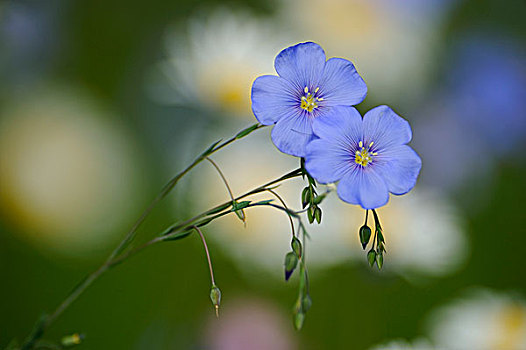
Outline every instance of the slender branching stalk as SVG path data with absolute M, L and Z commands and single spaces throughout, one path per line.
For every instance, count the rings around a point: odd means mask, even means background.
M 273 186 L 289 179 L 301 176 L 304 171 L 300 168 L 292 171 L 278 178 L 234 198 L 223 174 L 209 156 L 234 142 L 246 136 L 253 131 L 263 127 L 259 123 L 241 131 L 233 137 L 221 143 L 221 140 L 213 144 L 182 171 L 171 179 L 145 210 L 115 249 L 111 253 L 101 266 L 79 283 L 57 308 L 50 315 L 42 317 L 36 324 L 33 331 L 27 338 L 21 347 L 22 350 L 35 349 L 48 328 L 90 285 L 109 269 L 119 264 L 148 247 L 160 242 L 182 238 L 188 236 L 194 230 L 200 233 L 204 243 L 208 258 L 209 256 L 204 237 L 198 227 L 203 226 L 218 218 L 239 210 L 233 206 L 240 200 L 252 195 L 266 191 L 272 191 Z M 199 214 L 183 222 L 172 225 L 160 235 L 141 245 L 131 249 L 126 250 L 135 238 L 138 229 L 161 200 L 169 194 L 179 181 L 184 176 L 205 159 L 211 162 L 216 168 L 225 182 L 230 195 L 231 200 Z M 300 227 L 303 227 L 299 214 L 290 210 L 284 205 L 283 207 L 273 204 L 268 201 L 253 203 L 247 202 L 244 208 L 267 205 L 284 211 L 290 216 L 298 218 Z M 213 283 L 213 274 L 211 269 Z

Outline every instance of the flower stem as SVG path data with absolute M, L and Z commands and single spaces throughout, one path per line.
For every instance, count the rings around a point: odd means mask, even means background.
M 201 230 L 196 226 L 192 227 L 197 231 L 201 238 L 205 251 L 208 263 L 210 273 L 211 277 L 211 281 L 212 285 L 216 286 L 215 282 L 212 264 L 211 259 L 206 241 L 204 236 Z
M 99 268 L 89 275 L 79 284 L 74 289 L 58 307 L 42 322 L 37 324 L 38 331 L 29 336 L 21 347 L 21 350 L 25 350 L 34 348 L 36 341 L 41 338 L 45 331 L 62 313 L 81 294 L 110 267 L 123 260 L 122 258 L 118 259 L 114 261 L 116 257 L 125 250 L 135 237 L 138 229 L 158 203 L 169 194 L 179 181 L 183 177 L 191 170 L 209 156 L 222 149 L 239 139 L 243 138 L 252 132 L 266 126 L 257 123 L 239 132 L 234 136 L 227 140 L 221 143 L 221 140 L 213 144 L 199 156 L 186 168 L 171 179 L 143 212 L 122 240 Z M 135 249 L 125 254 L 126 256 L 132 255 L 139 250 Z M 155 240 L 148 242 L 148 246 L 157 242 Z
M 179 233 L 185 228 L 196 221 L 207 216 L 207 213 L 231 203 L 231 201 L 224 203 L 191 218 L 179 225 L 180 229 L 173 232 L 169 235 L 165 236 L 159 236 L 137 247 L 119 255 L 119 253 L 126 244 L 130 242 L 137 229 L 158 202 L 172 189 L 176 182 L 194 166 L 207 157 L 203 157 L 197 159 L 181 173 L 174 177 L 141 216 L 124 239 L 100 267 L 89 275 L 79 284 L 72 291 L 61 304 L 57 307 L 53 313 L 46 317 L 44 322 L 38 326 L 40 328 L 38 332 L 34 332 L 22 345 L 21 350 L 26 350 L 33 349 L 36 343 L 50 326 L 85 290 L 104 273 L 109 269 L 119 264 L 148 247 L 159 242 L 166 240 Z M 296 169 L 284 175 L 263 185 L 257 187 L 233 199 L 239 200 L 254 194 L 266 191 L 273 185 L 301 175 L 301 169 Z M 214 152 L 235 140 L 229 140 L 211 151 Z M 216 215 L 213 219 L 223 216 L 232 211 L 228 210 Z M 167 193 L 166 190 L 172 182 L 174 184 Z M 289 212 L 289 209 L 282 208 L 286 211 Z

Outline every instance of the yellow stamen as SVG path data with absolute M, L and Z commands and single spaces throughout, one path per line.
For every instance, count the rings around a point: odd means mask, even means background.
M 375 142 L 371 142 L 368 147 L 364 147 L 364 145 L 363 141 L 359 141 L 358 145 L 359 149 L 355 151 L 355 163 L 365 167 L 373 160 L 372 156 L 376 156 L 379 154 L 376 152 L 371 152 L 371 148 L 374 143 Z
M 301 97 L 301 108 L 306 110 L 311 113 L 314 109 L 318 107 L 318 102 L 323 101 L 323 98 L 321 98 L 315 97 L 315 95 L 319 90 L 319 86 L 315 89 L 314 93 L 310 93 L 308 88 L 307 85 L 304 89 L 305 95 Z

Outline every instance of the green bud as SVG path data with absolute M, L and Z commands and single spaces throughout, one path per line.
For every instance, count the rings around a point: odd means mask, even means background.
M 376 260 L 376 253 L 373 248 L 368 252 L 367 257 L 367 259 L 371 267 L 373 266 Z
M 305 316 L 306 315 L 302 312 L 298 312 L 294 314 L 294 326 L 296 330 L 301 330 L 302 327 L 304 322 Z
M 380 269 L 381 269 L 383 265 L 383 255 L 381 251 L 379 251 L 377 255 L 376 262 L 379 270 Z
M 62 337 L 61 341 L 61 345 L 64 347 L 71 347 L 80 344 L 84 337 L 83 335 L 76 333 Z
M 290 252 L 286 254 L 284 266 L 285 268 L 285 280 L 288 280 L 293 272 L 297 266 L 298 262 L 298 258 L 294 252 Z
M 293 237 L 291 244 L 292 249 L 298 258 L 301 258 L 302 254 L 302 245 L 300 241 L 297 237 Z
M 317 207 L 311 206 L 310 206 L 307 211 L 308 220 L 311 225 L 313 223 L 315 219 L 314 215 L 315 209 Z
M 379 242 L 378 245 L 378 250 L 383 253 L 384 252 L 386 252 L 385 245 L 385 243 L 383 242 Z
M 302 197 L 301 195 L 302 201 L 302 208 L 304 208 L 309 204 L 311 200 L 311 196 L 310 189 L 309 187 L 305 187 L 302 192 Z
M 219 316 L 218 312 L 221 300 L 221 292 L 219 288 L 214 284 L 215 285 L 212 285 L 210 292 L 210 298 L 215 308 L 217 317 Z
M 303 312 L 307 312 L 310 308 L 312 304 L 312 300 L 308 294 L 307 295 L 306 294 L 302 300 L 302 308 Z
M 324 199 L 326 197 L 327 193 L 324 193 L 320 195 L 315 197 L 313 201 L 313 204 L 317 205 L 321 203 Z
M 359 233 L 360 241 L 364 250 L 369 242 L 371 235 L 371 229 L 366 225 L 364 225 L 360 228 Z
M 321 208 L 320 208 L 317 206 L 316 205 L 314 212 L 314 216 L 316 220 L 318 223 L 319 224 L 321 223 L 322 213 Z

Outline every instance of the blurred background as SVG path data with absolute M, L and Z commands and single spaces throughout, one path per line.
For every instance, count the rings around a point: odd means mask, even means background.
M 0 349 L 13 338 L 24 339 L 42 312 L 51 312 L 86 274 L 97 268 L 164 184 L 213 141 L 227 137 L 256 121 L 250 110 L 250 86 L 258 75 L 273 74 L 273 59 L 281 49 L 301 41 L 315 40 L 332 56 L 345 57 L 354 63 L 370 89 L 366 100 L 357 107 L 362 113 L 377 105 L 388 104 L 413 125 L 413 146 L 424 161 L 418 185 L 405 197 L 392 196 L 388 205 L 378 210 L 385 232 L 388 252 L 382 272 L 370 268 L 359 245 L 358 230 L 363 221 L 363 210 L 340 202 L 334 194 L 323 203 L 323 224 L 311 226 L 307 250 L 313 304 L 301 332 L 292 329 L 292 309 L 297 293 L 297 275 L 285 284 L 282 263 L 291 239 L 286 216 L 265 208 L 247 210 L 247 228 L 233 216 L 207 226 L 204 232 L 208 238 L 217 282 L 223 293 L 220 320 L 216 319 L 208 296 L 210 283 L 203 247 L 197 236 L 153 247 L 107 273 L 60 317 L 45 337 L 55 340 L 77 331 L 86 335 L 81 349 L 526 349 L 526 283 L 524 263 L 526 191 L 526 3 L 522 1 L 478 0 L 315 0 L 163 1 L 0 1 Z M 223 170 L 236 195 L 297 168 L 298 160 L 280 153 L 269 140 L 270 128 L 264 128 L 213 157 Z M 229 198 L 213 167 L 203 162 L 164 200 L 140 230 L 138 242 L 147 240 L 178 219 L 187 218 Z M 277 189 L 291 207 L 299 209 L 302 180 L 294 180 Z

